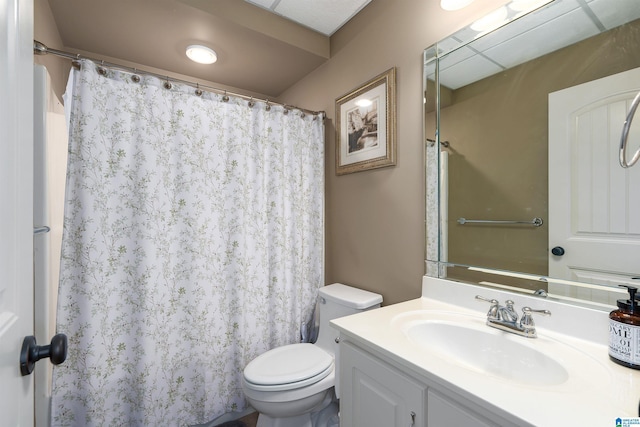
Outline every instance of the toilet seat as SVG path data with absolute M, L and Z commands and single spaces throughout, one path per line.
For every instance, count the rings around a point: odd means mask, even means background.
M 334 366 L 333 356 L 324 350 L 312 344 L 304 343 L 302 344 L 295 344 L 279 347 L 266 352 L 256 358 L 247 365 L 244 371 L 245 384 L 251 389 L 261 391 L 282 391 L 291 390 L 303 387 L 319 382 L 333 372 Z

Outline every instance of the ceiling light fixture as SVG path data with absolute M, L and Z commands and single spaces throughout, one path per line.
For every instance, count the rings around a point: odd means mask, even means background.
M 186 48 L 186 54 L 188 58 L 195 62 L 202 64 L 214 64 L 217 60 L 217 54 L 211 49 L 207 47 L 200 45 L 191 45 Z
M 480 32 L 488 32 L 494 30 L 502 25 L 507 22 L 508 14 L 508 9 L 504 6 L 488 14 L 474 22 L 470 27 L 472 30 Z
M 467 6 L 473 2 L 475 0 L 441 0 L 440 4 L 441 8 L 448 11 L 452 11 L 461 9 Z

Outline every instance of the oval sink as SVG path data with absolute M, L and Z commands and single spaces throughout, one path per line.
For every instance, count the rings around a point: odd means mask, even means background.
M 536 340 L 520 337 L 484 326 L 486 330 L 453 322 L 429 320 L 413 323 L 404 331 L 410 341 L 424 347 L 434 354 L 449 362 L 483 374 L 528 385 L 557 385 L 565 382 L 570 378 L 567 370 L 552 358 L 534 348 Z

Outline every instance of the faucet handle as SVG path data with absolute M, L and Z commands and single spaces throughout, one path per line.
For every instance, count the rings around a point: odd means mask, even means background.
M 487 298 L 480 295 L 476 295 L 475 298 L 476 299 L 480 300 L 494 304 L 498 304 L 499 303 L 498 300 L 494 299 Z
M 548 310 L 536 310 L 529 307 L 523 307 L 522 310 L 523 314 L 520 321 L 521 328 L 531 329 L 535 328 L 535 324 L 531 315 L 533 313 L 545 315 L 551 315 L 551 312 Z
M 487 317 L 493 319 L 497 319 L 498 317 L 499 301 L 495 299 L 490 299 L 476 294 L 475 298 L 483 301 L 488 302 L 491 304 L 489 310 L 487 314 Z

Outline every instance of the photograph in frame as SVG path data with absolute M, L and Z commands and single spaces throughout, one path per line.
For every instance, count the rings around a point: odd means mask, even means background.
M 336 174 L 341 175 L 366 170 L 395 165 L 395 67 L 372 79 L 354 90 L 336 100 Z

